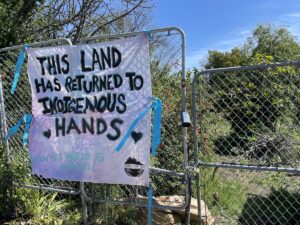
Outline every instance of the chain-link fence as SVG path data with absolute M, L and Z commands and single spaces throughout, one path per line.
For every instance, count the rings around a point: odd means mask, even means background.
M 286 63 L 205 70 L 195 76 L 193 83 L 193 105 L 195 160 L 196 165 L 200 167 L 200 178 L 197 183 L 198 195 L 207 204 L 211 219 L 207 215 L 206 222 L 210 224 L 235 224 L 299 224 L 300 218 L 299 162 L 300 120 L 300 85 L 299 62 Z
M 1 96 L 1 136 L 3 139 L 7 131 L 7 130 L 16 124 L 19 119 L 23 117 L 24 113 L 31 113 L 31 91 L 29 82 L 26 71 L 26 67 L 24 65 L 19 81 L 16 93 L 12 96 L 10 92 L 13 81 L 15 65 L 22 47 L 23 46 L 17 46 L 0 50 L 0 60 L 1 88 L 2 89 Z M 30 188 L 36 188 L 48 190 L 54 189 L 61 192 L 59 193 L 79 194 L 79 186 L 76 182 L 62 181 L 51 179 L 47 179 L 31 174 L 30 162 L 28 148 L 22 145 L 22 132 L 20 132 L 5 143 L 7 157 L 15 171 L 18 171 L 22 173 L 15 173 L 12 178 L 14 183 L 17 184 L 24 185 Z M 53 40 L 32 44 L 32 47 L 47 47 L 61 45 L 67 45 L 71 44 L 69 40 L 65 39 Z
M 187 148 L 187 129 L 181 127 L 180 118 L 180 113 L 185 110 L 185 88 L 182 84 L 185 79 L 185 43 L 184 34 L 178 27 L 146 31 L 149 37 L 150 45 L 150 61 L 153 92 L 153 96 L 159 97 L 163 103 L 162 130 L 162 140 L 155 157 L 151 159 L 150 177 L 153 190 L 153 222 L 159 224 L 165 219 L 164 213 L 170 210 L 183 211 L 183 216 L 178 221 L 182 221 L 184 217 L 184 211 L 188 203 L 189 193 L 189 177 L 186 169 L 188 165 Z M 77 195 L 81 194 L 85 223 L 88 217 L 91 224 L 114 224 L 121 220 L 126 224 L 144 224 L 146 215 L 144 207 L 147 207 L 147 193 L 146 188 L 138 186 L 97 184 L 62 181 L 54 179 L 47 179 L 31 174 L 31 170 L 28 149 L 22 145 L 22 131 L 18 135 L 12 136 L 6 144 L 2 146 L 6 148 L 9 160 L 14 172 L 12 178 L 15 185 L 41 190 L 59 192 L 62 199 L 66 194 Z M 31 113 L 31 95 L 29 82 L 26 73 L 27 67 L 23 66 L 16 93 L 11 96 L 10 91 L 13 79 L 15 65 L 22 46 L 17 46 L 0 50 L 1 95 L 1 138 L 5 136 L 7 129 L 13 126 L 22 117 L 25 112 Z M 93 37 L 81 42 L 83 43 L 93 43 L 134 36 L 143 32 L 121 34 Z M 58 39 L 56 40 L 31 44 L 30 47 L 44 47 L 73 44 L 67 39 Z

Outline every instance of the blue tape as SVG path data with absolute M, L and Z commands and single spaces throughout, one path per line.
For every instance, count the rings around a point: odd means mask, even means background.
M 24 114 L 22 118 L 20 118 L 16 124 L 12 127 L 9 130 L 4 139 L 4 142 L 6 142 L 11 136 L 16 134 L 19 131 L 20 127 L 21 126 L 23 121 L 25 122 L 25 126 L 23 136 L 23 144 L 26 145 L 28 144 L 29 130 L 32 119 L 32 115 L 30 114 Z
M 157 146 L 159 146 L 161 141 L 161 129 L 162 111 L 162 102 L 160 99 L 156 98 L 154 98 L 153 108 L 154 116 L 153 114 L 153 119 L 152 138 L 152 148 L 151 152 L 152 156 L 155 156 Z
M 25 58 L 26 54 L 26 50 L 29 46 L 30 45 L 26 44 L 22 47 L 22 49 L 18 57 L 18 59 L 15 67 L 14 74 L 14 78 L 13 83 L 11 89 L 11 94 L 14 94 L 15 91 L 17 86 L 18 81 L 22 68 Z
M 25 114 L 23 118 L 24 123 L 25 121 L 25 126 L 23 136 L 23 143 L 24 145 L 28 145 L 29 134 L 29 130 L 31 123 L 32 119 L 32 115 L 30 114 Z
M 10 128 L 6 135 L 4 139 L 4 142 L 6 142 L 11 136 L 16 134 L 18 131 L 23 121 L 23 117 L 21 118 L 20 118 L 16 124 L 14 126 Z
M 126 133 L 123 137 L 120 142 L 115 149 L 116 152 L 119 152 L 122 148 L 134 129 L 138 123 L 146 114 L 151 108 L 154 110 L 154 123 L 152 131 L 153 132 L 153 136 L 151 154 L 154 156 L 156 152 L 156 147 L 160 144 L 161 136 L 161 123 L 162 105 L 162 101 L 158 98 L 153 97 L 153 103 L 150 105 L 141 113 L 139 115 L 130 126 Z
M 117 152 L 119 152 L 121 150 L 125 143 L 128 138 L 135 127 L 141 119 L 145 116 L 147 112 L 151 109 L 152 105 L 149 105 L 134 121 L 131 125 L 126 133 L 123 137 L 118 145 L 115 150 Z
M 147 192 L 148 198 L 148 202 L 147 206 L 149 207 L 147 207 L 148 213 L 148 225 L 152 225 L 152 194 L 153 196 L 151 184 L 149 184 L 148 191 L 147 190 L 148 194 Z

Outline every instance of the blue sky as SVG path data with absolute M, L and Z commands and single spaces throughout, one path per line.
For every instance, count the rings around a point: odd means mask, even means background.
M 155 6 L 153 16 L 152 26 L 157 28 L 160 27 L 177 26 L 182 28 L 185 32 L 187 37 L 187 67 L 191 68 L 195 66 L 199 67 L 207 55 L 207 51 L 211 49 L 223 51 L 229 50 L 233 47 L 241 45 L 251 33 L 257 24 L 268 23 L 279 25 L 287 26 L 294 35 L 300 38 L 300 0 L 219 0 L 154 0 Z

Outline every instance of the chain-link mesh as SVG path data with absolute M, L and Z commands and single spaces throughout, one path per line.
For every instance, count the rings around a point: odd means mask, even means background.
M 180 122 L 180 113 L 182 109 L 182 90 L 181 86 L 183 65 L 183 48 L 184 44 L 180 32 L 176 29 L 164 29 L 164 31 L 148 32 L 150 43 L 150 61 L 152 81 L 153 95 L 161 99 L 163 103 L 162 128 L 161 144 L 157 150 L 156 156 L 151 159 L 151 165 L 150 176 L 153 189 L 153 208 L 164 208 L 153 212 L 153 222 L 158 224 L 165 219 L 163 215 L 170 209 L 182 210 L 186 205 L 187 185 L 184 166 L 188 163 L 182 146 L 184 141 L 182 129 Z M 91 224 L 109 224 L 116 223 L 120 220 L 126 221 L 130 224 L 144 224 L 139 219 L 145 220 L 147 213 L 145 209 L 137 206 L 147 206 L 147 189 L 143 187 L 126 185 L 113 185 L 86 183 L 81 191 L 85 191 L 88 202 L 89 215 Z M 21 47 L 0 51 L 0 71 L 2 79 L 3 94 L 1 123 L 2 125 L 2 139 L 8 128 L 12 127 L 21 118 L 25 112 L 31 112 L 31 94 L 25 63 L 19 81 L 16 93 L 11 96 L 10 91 L 13 78 L 14 69 Z M 23 147 L 21 131 L 8 141 L 4 146 L 7 150 L 10 162 L 19 172 L 13 175 L 13 180 L 17 184 L 29 187 L 65 193 L 80 194 L 80 186 L 78 182 L 62 181 L 54 179 L 47 179 L 31 174 L 31 170 L 28 151 L 28 147 Z M 116 36 L 110 37 L 102 37 L 87 41 L 82 43 L 92 43 L 123 38 Z M 69 44 L 62 41 L 52 44 L 35 45 L 39 47 L 44 47 Z
M 299 208 L 300 204 L 299 179 L 298 170 L 299 166 L 300 108 L 300 87 L 299 62 L 276 65 L 264 65 L 241 68 L 226 68 L 203 71 L 194 84 L 194 115 L 197 122 L 194 131 L 198 141 L 194 143 L 199 146 L 200 170 L 200 182 L 201 198 L 207 205 L 216 224 L 299 224 L 300 218 Z M 283 170 L 287 172 L 273 172 Z
M 27 70 L 25 61 L 18 83 L 17 91 L 13 95 L 10 93 L 14 75 L 15 65 L 22 47 L 16 47 L 0 50 L 0 67 L 1 81 L 3 93 L 3 96 L 1 104 L 1 120 L 2 128 L 1 137 L 3 138 L 7 130 L 17 123 L 17 121 L 23 117 L 24 113 L 31 113 L 31 90 L 26 70 Z M 2 143 L 6 147 L 8 159 L 15 173 L 12 178 L 14 183 L 40 189 L 54 189 L 57 191 L 74 194 L 79 192 L 79 186 L 76 182 L 62 181 L 54 179 L 47 179 L 31 174 L 31 170 L 28 147 L 23 146 L 22 139 L 23 133 L 20 131 L 9 139 L 6 143 Z M 45 47 L 61 45 L 68 45 L 69 41 L 65 39 L 46 42 L 41 42 L 41 44 L 32 46 L 33 47 Z
M 213 168 L 209 168 L 201 167 L 200 171 L 201 175 L 201 198 L 207 205 L 211 216 L 216 224 L 237 224 L 248 225 L 275 224 L 286 225 L 299 224 L 300 218 L 299 210 L 300 202 L 299 177 L 289 173 L 285 173 L 262 171 L 252 171 L 235 169 Z M 209 217 L 205 217 L 206 213 L 202 209 L 202 215 L 203 221 L 208 222 L 213 220 Z

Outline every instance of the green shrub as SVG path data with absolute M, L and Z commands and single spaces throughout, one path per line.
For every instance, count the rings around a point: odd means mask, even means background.
M 18 188 L 16 191 L 16 195 L 20 198 L 19 205 L 18 205 L 20 212 L 19 214 L 22 215 L 22 218 L 28 220 L 29 224 L 44 225 L 48 225 L 56 224 L 54 225 L 71 224 L 80 224 L 81 220 L 81 212 L 77 209 L 72 201 L 65 199 L 58 199 L 58 193 L 44 193 L 40 191 L 23 188 Z

